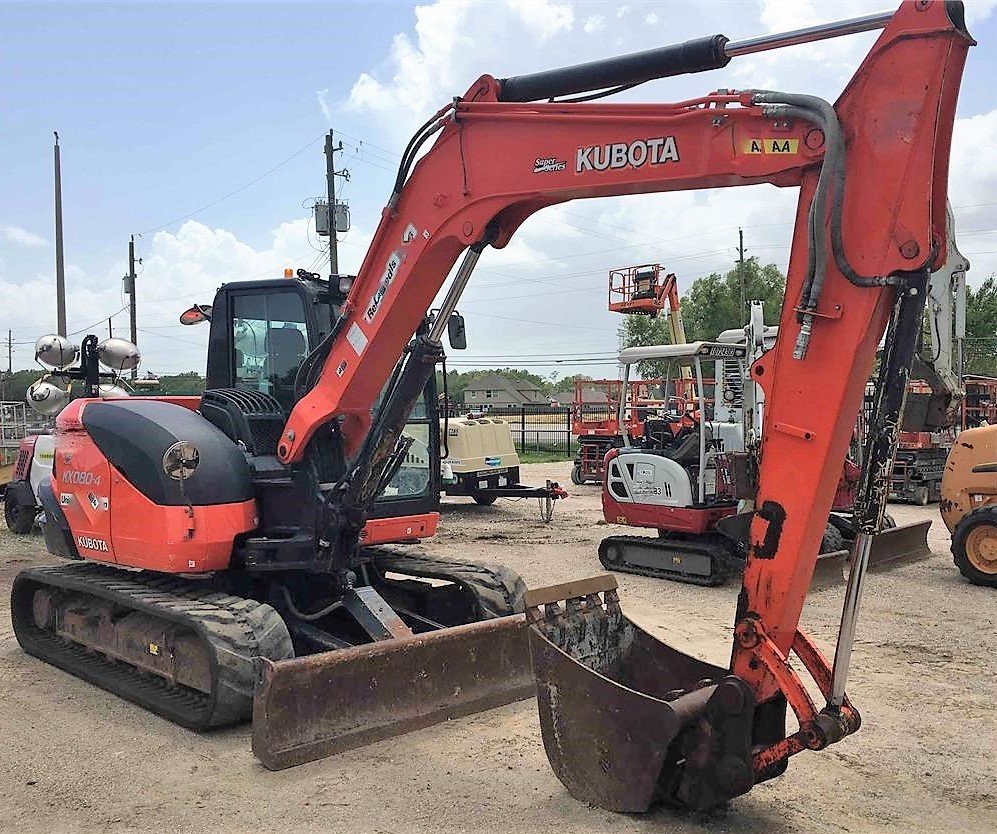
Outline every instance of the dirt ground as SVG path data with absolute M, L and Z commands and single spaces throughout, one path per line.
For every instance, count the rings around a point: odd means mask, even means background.
M 787 773 L 707 816 L 660 810 L 645 816 L 614 815 L 574 801 L 552 774 L 542 748 L 534 701 L 522 702 L 279 773 L 269 773 L 251 756 L 249 726 L 203 735 L 187 731 L 22 654 L 10 628 L 8 598 L 12 577 L 22 567 L 48 562 L 40 536 L 16 537 L 0 528 L 0 832 L 150 831 L 163 832 L 511 832 L 759 832 L 992 832 L 997 830 L 997 711 L 996 592 L 966 584 L 951 564 L 949 537 L 934 508 L 896 507 L 891 510 L 900 523 L 931 517 L 932 559 L 872 576 L 867 587 L 848 692 L 864 716 L 861 732 L 820 753 L 804 752 L 792 760 Z M 597 542 L 605 535 L 596 486 L 574 487 L 548 527 L 540 523 L 534 502 L 500 502 L 487 509 L 448 499 L 437 539 L 426 546 L 433 552 L 507 563 L 533 587 L 598 573 Z M 714 662 L 727 663 L 737 587 L 706 589 L 620 575 L 621 599 L 634 620 L 676 645 Z M 841 589 L 812 593 L 804 613 L 804 624 L 828 652 L 840 618 Z M 525 466 L 524 481 L 569 480 L 566 463 Z

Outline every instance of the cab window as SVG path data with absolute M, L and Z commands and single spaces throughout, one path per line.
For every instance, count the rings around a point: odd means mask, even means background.
M 293 383 L 298 369 L 308 352 L 309 340 L 304 305 L 300 295 L 292 291 L 277 291 L 268 293 L 247 293 L 233 297 L 232 346 L 233 383 L 236 388 L 259 391 L 274 396 L 287 411 L 293 406 Z
M 421 398 L 415 403 L 403 433 L 413 441 L 403 462 L 378 500 L 396 500 L 409 499 L 427 494 L 430 487 L 430 467 L 438 465 L 435 455 L 431 454 L 430 439 L 429 398 L 435 395 L 435 386 L 429 382 Z M 382 405 L 384 393 L 383 389 L 371 410 L 375 416 Z

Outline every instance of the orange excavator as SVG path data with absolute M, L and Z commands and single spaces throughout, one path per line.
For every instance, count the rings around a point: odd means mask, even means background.
M 52 488 L 68 496 L 62 536 L 84 563 L 24 571 L 15 579 L 13 614 L 17 637 L 28 650 L 182 720 L 187 710 L 217 708 L 219 719 L 245 692 L 252 654 L 262 655 L 254 701 L 254 748 L 269 766 L 288 765 L 501 700 L 487 682 L 497 677 L 520 684 L 527 632 L 546 749 L 556 773 L 574 796 L 602 807 L 635 812 L 663 799 L 697 808 L 719 803 L 785 771 L 789 758 L 805 749 L 819 750 L 857 730 L 861 719 L 844 692 L 869 546 L 882 520 L 907 380 L 922 318 L 927 278 L 946 250 L 945 213 L 949 149 L 963 64 L 971 43 L 958 2 L 910 2 L 894 13 L 736 43 L 720 35 L 601 62 L 501 80 L 485 75 L 430 118 L 411 139 L 366 258 L 354 280 L 341 280 L 341 314 L 294 376 L 294 405 L 286 419 L 265 398 L 226 406 L 236 425 L 253 424 L 255 409 L 266 415 L 252 453 L 184 403 L 150 400 L 77 400 L 60 416 Z M 767 395 L 756 494 L 729 668 L 707 664 L 657 641 L 623 616 L 610 577 L 532 592 L 525 613 L 452 625 L 414 609 L 437 588 L 419 594 L 386 582 L 405 560 L 379 562 L 358 545 L 367 509 L 406 450 L 403 428 L 442 352 L 442 337 L 475 265 L 488 246 L 501 248 L 532 213 L 577 198 L 761 184 L 800 189 L 779 341 L 751 369 Z M 723 67 L 736 55 L 874 28 L 884 30 L 834 106 L 814 96 L 759 90 L 723 90 L 674 104 L 603 103 L 598 97 L 652 79 Z M 859 527 L 833 667 L 798 624 L 867 377 L 884 331 L 886 339 L 856 512 Z M 306 622 L 332 642 L 332 622 L 359 624 L 384 638 L 292 660 L 286 620 Z M 787 658 L 794 651 L 827 702 L 819 708 Z M 463 260 L 431 324 L 420 323 L 461 253 Z M 291 504 L 294 524 L 269 527 L 268 514 Z M 421 709 L 427 693 L 437 699 L 434 710 Z M 786 731 L 787 705 L 799 727 Z

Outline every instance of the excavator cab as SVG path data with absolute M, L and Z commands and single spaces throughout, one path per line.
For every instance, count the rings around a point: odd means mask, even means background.
M 328 283 L 311 273 L 299 271 L 296 277 L 226 283 L 218 289 L 211 305 L 195 305 L 181 315 L 181 323 L 190 324 L 211 321 L 206 373 L 206 392 L 228 389 L 269 394 L 280 404 L 285 418 L 293 406 L 295 376 L 306 356 L 330 334 L 339 300 L 330 289 Z M 364 541 L 368 544 L 384 543 L 399 535 L 402 540 L 431 535 L 435 532 L 440 490 L 439 469 L 440 443 L 436 381 L 432 374 L 406 425 L 405 433 L 413 439 L 411 450 L 372 507 Z M 463 328 L 463 320 L 451 325 L 454 330 Z M 211 419 L 210 406 L 203 411 Z

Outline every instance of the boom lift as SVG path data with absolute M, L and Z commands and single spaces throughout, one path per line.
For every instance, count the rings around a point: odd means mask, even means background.
M 641 395 L 660 380 L 634 381 L 630 387 L 623 387 L 616 380 L 583 381 L 577 380 L 572 418 L 572 432 L 578 443 L 579 451 L 572 469 L 572 482 L 579 486 L 591 480 L 601 483 L 605 476 L 604 458 L 611 449 L 627 445 L 628 440 L 642 432 L 641 410 L 630 409 L 630 420 L 624 424 L 617 417 L 623 399 L 648 399 Z M 609 274 L 608 310 L 628 315 L 645 315 L 655 318 L 668 306 L 667 321 L 670 345 L 681 345 L 687 342 L 681 310 L 677 279 L 674 273 L 665 273 L 661 265 L 654 263 L 611 270 Z M 584 392 L 587 387 L 601 388 L 606 394 L 606 405 L 585 403 Z M 683 389 L 682 394 L 694 389 L 691 367 L 683 364 L 680 369 Z M 669 381 L 664 381 L 666 398 Z
M 843 691 L 868 548 L 887 498 L 881 476 L 892 455 L 929 273 L 945 245 L 944 213 L 949 146 L 962 67 L 970 44 L 959 3 L 905 3 L 896 14 L 820 30 L 817 37 L 886 26 L 836 106 L 810 96 L 767 91 L 722 91 L 675 104 L 608 104 L 555 99 L 725 65 L 732 55 L 771 47 L 776 35 L 738 45 L 718 36 L 588 65 L 501 80 L 485 75 L 430 118 L 407 146 L 388 205 L 332 331 L 302 364 L 294 382 L 295 404 L 276 439 L 276 457 L 312 514 L 292 533 L 293 547 L 273 546 L 271 563 L 244 556 L 270 552 L 260 538 L 252 482 L 234 455 L 239 447 L 182 404 L 84 401 L 63 411 L 54 479 L 112 472 L 100 444 L 114 431 L 103 418 L 112 408 L 179 421 L 212 450 L 195 468 L 183 448 L 167 463 L 183 477 L 165 486 L 192 496 L 199 476 L 219 487 L 199 505 L 142 503 L 141 531 L 111 509 L 139 546 L 113 555 L 161 572 L 211 571 L 248 589 L 231 611 L 253 611 L 281 631 L 251 595 L 266 567 L 296 570 L 325 595 L 316 614 L 336 605 L 383 619 L 376 606 L 356 606 L 373 563 L 357 546 L 367 508 L 405 450 L 404 426 L 442 351 L 443 331 L 485 247 L 503 247 L 526 218 L 546 206 L 579 198 L 764 183 L 801 189 L 780 332 L 792 333 L 752 367 L 766 392 L 766 416 L 757 494 L 730 669 L 703 663 L 642 634 L 623 615 L 605 582 L 552 589 L 530 598 L 530 644 L 545 743 L 556 772 L 574 795 L 603 807 L 636 811 L 663 797 L 698 808 L 724 800 L 784 771 L 790 755 L 836 742 L 858 728 L 860 718 Z M 269 764 L 292 764 L 337 748 L 332 722 L 375 702 L 408 728 L 431 722 L 417 707 L 425 688 L 466 691 L 482 678 L 515 673 L 525 617 L 511 616 L 294 660 L 264 660 L 254 704 L 261 727 L 292 730 Z M 857 511 L 860 526 L 834 670 L 799 628 L 799 618 L 866 379 L 886 325 L 890 327 Z M 54 640 L 50 605 L 70 581 L 102 586 L 149 581 L 102 566 L 86 564 L 20 573 L 13 592 L 16 632 Z M 169 594 L 194 580 L 176 578 L 142 591 L 154 619 L 169 610 Z M 820 711 L 786 660 L 794 649 L 828 701 Z M 465 256 L 428 332 L 419 324 L 461 252 Z M 137 454 L 155 458 L 160 448 L 133 436 Z M 134 490 L 135 473 L 114 469 L 122 490 Z M 786 704 L 792 705 L 801 728 L 786 734 Z M 83 535 L 85 519 L 75 515 L 66 535 Z M 231 467 L 229 476 L 215 478 L 215 459 Z M 478 708 L 492 704 L 487 688 L 474 702 Z M 202 590 L 213 607 L 229 604 Z M 388 384 L 378 412 L 370 409 Z

